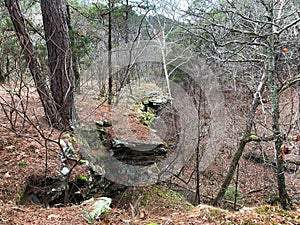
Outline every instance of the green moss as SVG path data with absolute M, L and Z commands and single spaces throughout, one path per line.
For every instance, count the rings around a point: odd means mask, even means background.
M 196 211 L 194 211 L 198 216 L 204 218 L 202 217 L 207 217 L 212 218 L 217 221 L 218 220 L 222 219 L 226 216 L 230 215 L 230 212 L 226 210 L 212 206 L 203 204 L 201 204 L 196 207 Z M 228 222 L 230 222 L 229 220 Z
M 291 213 L 290 215 L 289 211 L 284 210 L 278 207 L 276 207 L 268 205 L 263 205 L 265 206 L 261 206 L 255 209 L 257 210 L 255 210 L 258 214 L 267 215 L 272 215 L 276 214 L 282 216 L 291 216 Z M 294 217 L 293 214 L 292 216 Z
M 26 163 L 21 161 L 21 162 L 18 163 L 19 166 L 23 168 L 27 166 L 27 164 Z
M 148 126 L 149 126 L 152 121 L 156 118 L 156 114 L 149 108 L 148 107 L 147 111 L 144 111 L 144 105 L 141 103 L 137 103 L 134 108 L 138 115 L 137 116 L 138 119 L 143 125 Z
M 203 176 L 208 179 L 211 179 L 213 177 L 214 173 L 215 172 L 211 170 L 207 170 L 203 172 Z
M 19 204 L 24 204 L 24 202 L 22 202 L 24 194 L 24 191 L 22 191 L 16 194 L 16 203 Z
M 0 164 L 0 169 L 2 169 L 6 167 L 6 165 L 1 163 Z
M 241 204 L 242 202 L 242 195 L 239 190 L 238 188 L 236 192 L 236 188 L 232 186 L 229 186 L 224 195 L 224 199 L 225 199 L 229 200 L 233 202 L 235 199 L 235 198 L 237 199 L 237 203 Z
M 81 165 L 85 164 L 85 160 L 81 159 L 80 161 L 79 159 L 79 164 Z
M 78 143 L 77 139 L 74 134 L 71 134 L 70 137 L 70 141 L 76 143 Z
M 79 175 L 77 178 L 77 182 L 86 183 L 88 182 L 88 178 L 82 175 Z
M 269 204 L 273 205 L 278 203 L 279 199 L 279 197 L 276 192 L 275 190 L 270 190 L 269 192 L 265 194 L 265 201 Z
M 249 139 L 252 141 L 256 141 L 257 142 L 261 141 L 261 138 L 256 135 L 253 134 L 249 136 Z
M 144 194 L 141 204 L 146 207 L 151 206 L 154 202 L 154 204 L 163 205 L 168 208 L 168 207 L 173 208 L 178 208 L 185 211 L 190 209 L 194 207 L 189 203 L 187 201 L 182 195 L 178 193 L 163 186 L 158 185 L 154 185 L 146 192 Z
M 184 80 L 180 77 L 174 77 L 173 79 L 172 77 L 172 81 L 176 83 L 180 83 Z
M 144 123 L 147 122 L 147 127 L 156 117 L 155 113 L 150 109 L 148 109 L 146 113 L 145 111 L 143 114 Z
M 177 212 L 181 211 L 182 212 L 187 212 L 195 207 L 187 201 L 182 195 L 161 185 L 154 185 L 149 187 L 142 187 L 138 189 L 129 189 L 124 193 L 122 193 L 122 204 L 127 204 L 138 205 L 138 207 L 142 207 L 150 213 L 153 213 L 157 215 L 166 216 L 166 210 L 158 211 L 156 209 L 162 209 L 166 208 L 171 209 Z
M 266 218 L 277 217 L 282 217 L 286 219 L 286 221 L 289 221 L 291 225 L 292 224 L 300 224 L 300 216 L 299 216 L 297 211 L 293 211 L 285 210 L 279 207 L 279 206 L 264 205 L 255 209 L 255 210 L 257 214 L 265 216 Z
M 208 213 L 210 217 L 217 218 L 223 217 L 225 213 L 224 212 L 223 210 L 215 209 L 210 209 Z

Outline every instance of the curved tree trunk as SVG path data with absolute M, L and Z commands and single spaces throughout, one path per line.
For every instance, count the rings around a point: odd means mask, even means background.
M 263 74 L 261 81 L 254 96 L 254 98 L 252 102 L 250 111 L 247 118 L 246 126 L 243 137 L 239 142 L 238 144 L 238 148 L 234 155 L 230 165 L 229 170 L 221 187 L 216 197 L 213 201 L 213 205 L 217 206 L 223 198 L 225 194 L 225 193 L 228 188 L 233 177 L 240 159 L 245 148 L 246 144 L 252 140 L 250 137 L 256 110 L 260 103 L 260 95 L 263 90 L 264 89 L 267 78 L 266 74 Z
M 33 77 L 37 91 L 40 97 L 40 99 L 44 109 L 44 112 L 48 120 L 49 124 L 60 129 L 61 119 L 57 111 L 56 106 L 51 95 L 51 93 L 47 85 L 45 76 L 41 72 L 40 66 L 36 55 L 29 35 L 26 29 L 25 22 L 24 18 L 20 10 L 19 5 L 17 0 L 5 0 L 5 4 L 9 12 L 13 25 L 21 46 L 24 55 L 27 62 L 29 66 L 30 71 Z

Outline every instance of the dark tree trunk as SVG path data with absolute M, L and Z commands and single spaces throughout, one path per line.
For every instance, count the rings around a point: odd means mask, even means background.
M 25 25 L 25 21 L 23 16 L 20 10 L 19 5 L 17 0 L 5 0 L 5 4 L 8 10 L 18 38 L 24 55 L 27 62 L 29 66 L 30 71 L 33 77 L 37 91 L 40 97 L 41 102 L 43 106 L 45 114 L 50 125 L 55 127 L 60 128 L 61 120 L 60 116 L 57 113 L 56 106 L 51 95 L 47 85 L 45 76 L 41 73 L 40 66 L 37 59 L 30 37 L 26 29 Z
M 112 95 L 113 97 L 112 90 L 113 83 L 112 76 L 112 61 L 111 63 L 112 57 L 112 20 L 112 15 L 113 5 L 112 0 L 109 0 L 109 11 L 108 18 L 109 16 L 108 33 L 108 70 L 108 104 L 112 104 Z
M 72 66 L 71 47 L 67 23 L 66 6 L 62 0 L 41 0 L 41 7 L 47 47 L 48 53 L 48 60 L 50 72 L 50 88 L 59 113 L 62 119 L 62 123 L 66 129 L 70 129 L 72 121 L 76 115 L 74 107 L 74 75 Z
M 130 9 L 129 4 L 129 0 L 126 0 L 125 11 L 125 43 L 128 43 L 129 39 L 129 7 Z

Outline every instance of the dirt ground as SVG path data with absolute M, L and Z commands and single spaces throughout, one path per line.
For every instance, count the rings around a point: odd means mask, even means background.
M 13 102 L 20 109 L 19 114 L 8 108 L 1 108 L 0 115 L 0 224 L 18 224 L 22 225 L 31 224 L 111 224 L 207 224 L 300 224 L 300 211 L 299 206 L 300 196 L 299 191 L 300 181 L 292 174 L 287 174 L 287 188 L 291 198 L 294 202 L 294 210 L 288 211 L 283 211 L 279 207 L 266 205 L 268 200 L 272 201 L 272 194 L 276 192 L 276 176 L 272 167 L 242 159 L 240 163 L 240 179 L 239 187 L 244 197 L 242 209 L 236 212 L 224 210 L 206 205 L 201 205 L 194 207 L 176 207 L 171 199 L 162 202 L 158 199 L 163 196 L 155 195 L 150 198 L 148 208 L 134 206 L 138 202 L 139 196 L 128 202 L 119 202 L 114 199 L 111 209 L 101 216 L 93 221 L 89 220 L 86 214 L 95 200 L 87 203 L 72 204 L 62 207 L 46 207 L 42 204 L 36 204 L 33 197 L 27 199 L 26 204 L 22 204 L 25 190 L 32 181 L 39 182 L 48 177 L 52 178 L 61 176 L 62 158 L 61 148 L 51 140 L 55 140 L 59 137 L 67 141 L 72 141 L 69 136 L 65 134 L 61 135 L 58 131 L 51 129 L 46 123 L 41 105 L 33 89 L 26 93 L 28 98 Z M 226 134 L 227 138 L 223 148 L 213 164 L 202 174 L 201 199 L 203 203 L 209 203 L 210 199 L 216 194 L 225 175 L 230 162 L 231 156 L 235 149 L 238 138 L 236 134 L 240 132 L 237 128 L 244 123 L 242 111 L 240 114 L 230 114 L 231 122 L 227 124 L 235 132 Z M 106 104 L 96 108 L 102 102 L 92 94 L 83 96 L 78 107 L 78 112 L 80 116 L 88 115 L 87 124 L 107 116 L 111 112 Z M 89 168 L 85 163 L 73 165 L 79 161 L 78 144 L 74 142 L 74 148 L 77 154 L 69 163 L 67 167 L 73 169 L 69 180 L 75 182 L 79 175 L 89 176 Z M 11 102 L 12 93 L 5 90 L 9 86 L 1 86 L 0 90 L 2 106 Z M 187 179 L 193 171 L 192 165 L 187 165 L 182 176 Z M 136 133 L 148 135 L 147 130 L 135 124 Z M 149 191 L 148 187 L 140 187 L 139 192 L 142 197 Z M 173 178 L 172 182 L 181 185 L 180 180 Z M 22 107 L 26 109 L 26 115 L 22 113 Z M 231 106 L 237 102 L 229 102 L 226 103 Z M 102 196 L 96 193 L 95 198 Z M 249 148 L 257 148 L 257 146 L 249 146 Z M 114 117 L 118 119 L 119 114 Z M 239 112 L 238 107 L 235 112 Z

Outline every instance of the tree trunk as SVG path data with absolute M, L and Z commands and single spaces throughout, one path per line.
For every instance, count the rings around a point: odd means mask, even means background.
M 129 39 L 129 0 L 126 0 L 125 11 L 125 43 L 128 43 Z
M 45 76 L 41 73 L 40 66 L 37 59 L 30 37 L 26 29 L 25 22 L 24 18 L 22 14 L 17 0 L 5 0 L 5 4 L 8 10 L 18 38 L 22 49 L 22 51 L 29 66 L 30 71 L 33 77 L 43 108 L 49 124 L 57 128 L 62 128 L 60 127 L 61 119 L 57 112 L 56 106 L 50 93 L 49 89 L 47 85 Z
M 0 60 L 0 84 L 4 83 L 5 81 L 5 74 L 2 68 L 3 68 L 2 62 Z
M 260 103 L 260 95 L 264 88 L 266 80 L 267 79 L 265 74 L 264 74 L 258 87 L 251 105 L 251 108 L 247 118 L 246 126 L 243 137 L 239 142 L 238 144 L 238 148 L 234 155 L 230 165 L 229 170 L 221 187 L 216 197 L 213 201 L 213 205 L 217 206 L 223 198 L 225 194 L 225 193 L 228 188 L 233 177 L 240 159 L 247 143 L 251 141 L 250 137 L 254 119 L 256 110 Z
M 272 106 L 271 114 L 272 118 L 272 130 L 274 137 L 275 150 L 276 154 L 277 170 L 277 181 L 279 196 L 279 200 L 282 208 L 287 209 L 288 202 L 288 198 L 286 190 L 285 178 L 284 169 L 284 156 L 281 152 L 282 139 L 280 130 L 279 119 L 280 114 L 279 109 L 279 95 L 277 85 L 275 79 L 275 44 L 274 35 L 270 35 L 268 38 L 268 43 L 269 47 L 267 52 L 268 56 L 267 68 L 268 72 L 268 81 L 271 98 Z M 269 28 L 270 32 L 274 32 L 273 21 L 274 19 L 273 8 L 271 8 L 269 14 L 270 12 L 269 19 Z
M 75 81 L 75 91 L 78 93 L 80 93 L 80 76 L 79 67 L 78 54 L 75 54 L 74 51 L 76 47 L 75 44 L 75 40 L 74 31 L 71 22 L 71 16 L 69 4 L 66 5 L 67 15 L 67 24 L 68 26 L 70 39 L 71 43 L 72 55 L 72 64 L 74 73 Z
M 112 95 L 113 97 L 112 90 L 113 83 L 112 76 L 112 61 L 111 63 L 112 57 L 112 20 L 112 15 L 113 5 L 112 1 L 114 0 L 109 0 L 108 5 L 109 3 L 109 11 L 108 18 L 109 16 L 108 33 L 108 70 L 108 104 L 112 104 Z
M 298 128 L 299 132 L 298 136 L 300 133 L 300 81 L 298 81 Z M 300 62 L 297 66 L 298 76 L 300 75 Z M 300 143 L 298 143 L 298 153 L 300 157 Z M 300 53 L 300 48 L 299 51 Z
M 72 66 L 71 47 L 67 23 L 66 6 L 62 0 L 41 0 L 41 7 L 43 18 L 43 22 L 48 53 L 48 61 L 50 72 L 50 89 L 57 107 L 58 112 L 62 119 L 62 123 L 66 129 L 70 129 L 72 122 L 76 116 L 74 104 L 74 75 Z

